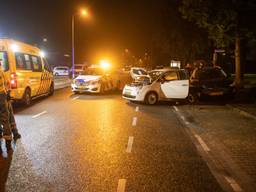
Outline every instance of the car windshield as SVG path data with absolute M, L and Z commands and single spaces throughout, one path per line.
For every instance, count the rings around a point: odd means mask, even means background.
M 156 80 L 163 72 L 164 71 L 153 71 L 149 72 L 149 75 L 152 81 L 152 82 Z
M 58 70 L 68 70 L 68 68 L 64 68 L 60 67 L 62 68 L 55 68 Z
M 105 74 L 104 70 L 103 70 L 100 68 L 89 68 L 87 69 L 80 74 L 83 75 L 104 75 Z
M 198 71 L 197 77 L 201 80 L 205 80 L 218 79 L 222 79 L 227 77 L 227 76 L 223 70 L 216 68 L 210 68 L 206 69 L 203 69 Z
M 135 82 L 142 82 L 143 84 L 147 84 L 151 83 L 151 78 L 146 76 L 138 76 L 140 77 L 136 77 Z
M 0 58 L 1 66 L 3 70 L 4 71 L 8 71 L 9 69 L 9 65 L 7 57 L 7 53 L 5 52 L 0 51 Z
M 133 73 L 137 75 L 147 75 L 147 72 L 142 69 L 133 69 Z

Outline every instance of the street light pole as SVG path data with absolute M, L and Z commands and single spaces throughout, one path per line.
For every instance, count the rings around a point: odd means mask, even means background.
M 74 39 L 74 24 L 75 20 L 74 22 L 75 15 L 73 13 L 72 18 L 72 78 L 75 78 L 75 54 Z
M 75 15 L 77 15 L 80 13 L 74 13 L 72 16 L 72 78 L 75 78 Z M 88 17 L 88 12 L 85 10 L 81 10 L 80 14 L 84 16 Z

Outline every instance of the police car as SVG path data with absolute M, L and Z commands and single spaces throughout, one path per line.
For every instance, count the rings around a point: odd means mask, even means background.
M 169 69 L 161 69 L 152 71 L 148 73 L 148 76 L 143 76 L 136 79 L 136 81 L 126 85 L 123 90 L 122 97 L 125 99 L 132 101 L 139 101 L 144 102 L 151 105 L 155 104 L 159 101 L 163 100 L 180 99 L 187 99 L 189 92 L 189 81 L 188 76 L 185 70 L 168 68 Z
M 95 93 L 102 93 L 115 89 L 115 87 L 114 82 L 108 69 L 99 65 L 95 65 L 87 68 L 76 77 L 73 81 L 71 85 L 72 90 L 75 94 L 78 93 L 88 92 Z

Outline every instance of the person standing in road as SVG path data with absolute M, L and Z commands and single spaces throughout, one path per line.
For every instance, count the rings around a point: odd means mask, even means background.
M 16 140 L 21 138 L 21 136 L 18 131 L 14 115 L 12 104 L 10 96 L 10 90 L 8 93 L 7 100 L 8 104 L 9 118 L 9 122 L 13 136 L 13 139 Z
M 17 128 L 15 119 L 12 105 L 10 93 L 10 87 L 8 82 L 7 80 L 6 87 L 5 85 L 7 92 L 7 102 L 8 106 L 9 118 L 9 123 L 11 130 L 12 131 L 14 140 L 20 139 L 21 137 L 21 135 L 19 133 Z M 1 62 L 1 58 L 0 60 L 0 69 L 2 64 Z
M 4 133 L 1 133 L 0 138 L 1 136 L 5 139 L 7 148 L 10 148 L 12 139 L 11 127 L 9 121 L 9 114 L 7 96 L 7 82 L 3 71 L 1 66 L 0 64 L 0 126 L 2 126 L 2 132 Z M 1 64 L 1 60 L 0 63 Z

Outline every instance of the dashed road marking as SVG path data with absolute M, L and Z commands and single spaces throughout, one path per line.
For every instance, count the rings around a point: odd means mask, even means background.
M 204 151 L 208 152 L 211 150 L 209 148 L 200 136 L 196 134 L 194 134 L 194 135 L 204 150 Z
M 126 151 L 127 153 L 131 153 L 133 143 L 134 139 L 133 135 L 132 137 L 131 135 L 128 140 L 127 148 Z
M 177 111 L 178 113 L 179 109 L 175 106 L 172 107 L 176 110 L 174 111 Z
M 118 183 L 117 192 L 125 192 L 126 180 L 127 179 L 119 179 Z
M 138 112 L 139 111 L 139 107 L 137 105 L 135 111 Z
M 79 98 L 79 96 L 75 97 L 70 100 L 75 100 Z
M 242 190 L 238 183 L 232 178 L 230 177 L 225 176 L 226 181 L 227 181 L 235 192 L 242 192 Z
M 136 126 L 137 122 L 137 117 L 133 117 L 132 126 Z
M 185 121 L 185 117 L 182 115 L 180 115 L 181 119 L 184 121 Z
M 36 118 L 47 113 L 47 111 L 44 111 L 40 113 L 33 116 L 32 117 L 32 118 Z

